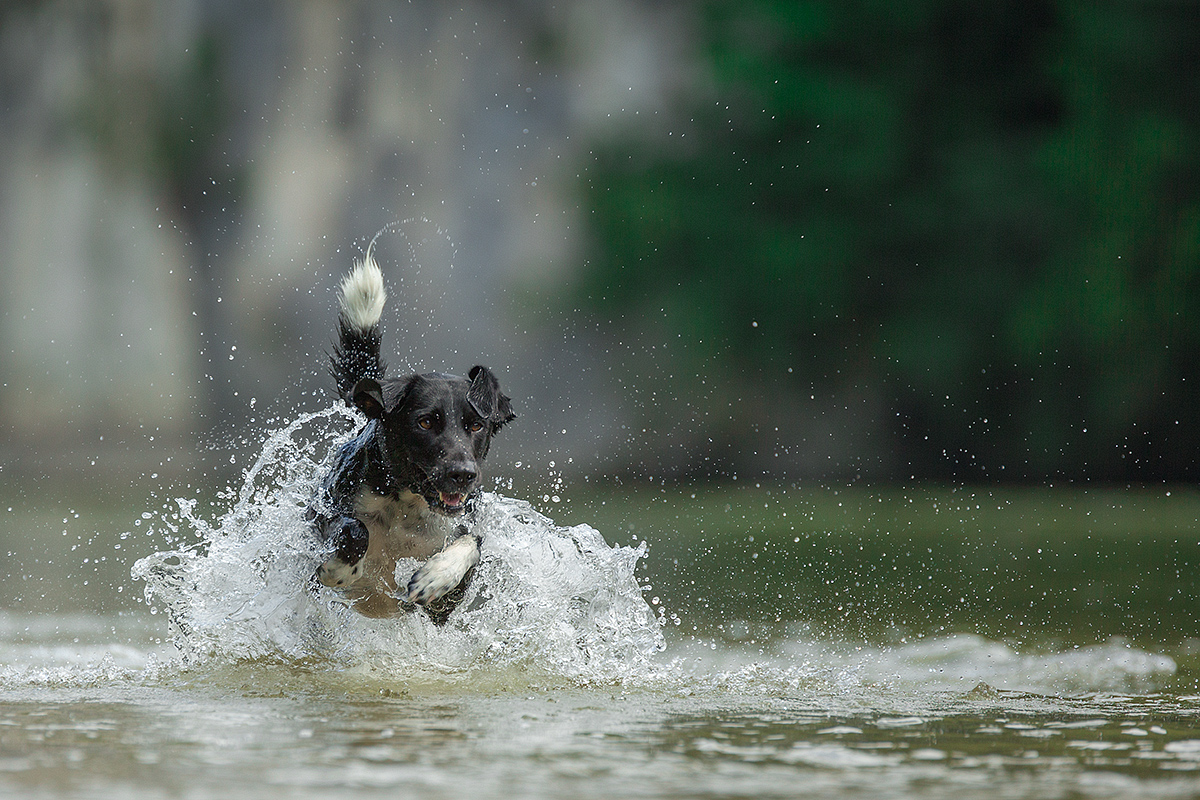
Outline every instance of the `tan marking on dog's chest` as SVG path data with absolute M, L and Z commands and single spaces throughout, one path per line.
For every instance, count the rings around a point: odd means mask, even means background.
M 398 605 L 394 597 L 398 590 L 395 574 L 397 560 L 404 558 L 424 560 L 443 550 L 453 529 L 448 520 L 432 512 L 424 499 L 406 490 L 397 498 L 380 495 L 367 487 L 362 487 L 356 499 L 354 515 L 365 524 L 369 533 L 368 547 L 363 563 L 363 574 L 346 593 L 356 601 L 355 608 L 368 616 L 387 616 L 397 612 Z

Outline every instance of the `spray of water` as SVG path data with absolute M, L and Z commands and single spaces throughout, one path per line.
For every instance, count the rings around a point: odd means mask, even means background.
M 338 594 L 317 585 L 311 578 L 324 553 L 304 516 L 334 449 L 358 422 L 351 411 L 337 407 L 304 415 L 269 436 L 239 490 L 228 492 L 229 511 L 213 523 L 197 515 L 194 501 L 179 500 L 179 518 L 195 533 L 192 543 L 143 557 L 132 567 L 133 578 L 145 581 L 145 598 L 153 612 L 168 615 L 170 636 L 186 664 L 256 661 L 300 662 L 337 669 L 362 668 L 412 673 L 418 669 L 449 673 L 511 667 L 583 681 L 620 681 L 645 672 L 653 654 L 665 647 L 659 624 L 643 597 L 634 571 L 646 548 L 611 547 L 597 531 L 585 525 L 563 528 L 521 501 L 485 492 L 477 507 L 477 528 L 484 533 L 482 560 L 466 597 L 447 625 L 438 629 L 420 612 L 383 620 L 366 619 L 347 607 Z M 415 569 L 415 562 L 398 564 L 398 571 Z
M 133 577 L 145 582 L 145 599 L 153 612 L 169 618 L 169 637 L 183 665 L 222 673 L 231 667 L 276 664 L 347 680 L 356 675 L 369 682 L 399 680 L 443 686 L 459 682 L 500 687 L 550 681 L 651 686 L 689 693 L 850 696 L 887 687 L 955 692 L 979 686 L 1059 692 L 1148 691 L 1176 672 L 1173 660 L 1114 642 L 1065 653 L 1019 654 L 1003 645 L 969 634 L 951 635 L 900 647 L 873 647 L 825 640 L 801 629 L 788 630 L 767 650 L 675 640 L 669 658 L 662 660 L 664 616 L 656 619 L 634 572 L 647 547 L 612 547 L 590 526 L 560 527 L 525 502 L 486 492 L 479 500 L 476 525 L 485 534 L 481 562 L 465 598 L 445 626 L 435 627 L 421 611 L 383 620 L 362 618 L 337 593 L 316 584 L 312 574 L 326 555 L 305 516 L 334 449 L 362 422 L 354 412 L 339 406 L 302 416 L 269 436 L 240 486 L 223 494 L 228 510 L 213 522 L 198 514 L 195 501 L 178 500 L 179 512 L 158 522 L 188 543 L 144 557 L 133 566 Z M 402 586 L 417 564 L 409 560 L 396 567 Z

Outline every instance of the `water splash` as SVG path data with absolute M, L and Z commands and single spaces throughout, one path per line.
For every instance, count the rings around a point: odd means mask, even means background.
M 558 680 L 654 687 L 674 692 L 859 697 L 883 690 L 962 693 L 982 684 L 1000 690 L 1073 694 L 1101 691 L 1152 692 L 1171 680 L 1177 669 L 1171 657 L 1143 651 L 1117 640 L 1065 652 L 1019 653 L 1009 646 L 964 632 L 901 645 L 829 640 L 800 622 L 776 623 L 767 636 L 740 641 L 706 640 L 674 629 L 665 659 L 664 616 L 655 618 L 634 572 L 647 547 L 612 547 L 590 526 L 561 527 L 523 501 L 487 493 L 480 498 L 477 523 L 484 534 L 482 559 L 465 598 L 447 625 L 437 629 L 421 612 L 384 620 L 365 619 L 311 578 L 324 553 L 305 519 L 308 505 L 335 449 L 361 420 L 351 411 L 337 407 L 304 415 L 269 436 L 239 488 L 224 494 L 229 511 L 213 522 L 198 514 L 195 501 L 180 500 L 177 518 L 160 517 L 156 526 L 191 532 L 190 544 L 148 555 L 133 566 L 132 577 L 144 581 L 147 605 L 168 618 L 169 638 L 185 666 L 204 666 L 209 670 L 273 664 L 363 680 L 451 685 L 460 681 L 499 687 Z M 750 629 L 751 623 L 732 620 L 725 627 Z M 415 562 L 402 563 L 397 569 L 415 569 Z
M 410 673 L 415 669 L 445 673 L 510 666 L 583 681 L 623 680 L 646 672 L 652 655 L 664 647 L 660 626 L 642 595 L 634 571 L 646 548 L 611 547 L 589 526 L 560 527 L 524 502 L 485 492 L 478 504 L 478 528 L 484 535 L 481 563 L 465 598 L 448 624 L 439 630 L 421 612 L 384 620 L 369 620 L 350 610 L 337 594 L 316 585 L 311 578 L 324 553 L 304 516 L 335 447 L 347 437 L 355 416 L 348 410 L 333 408 L 304 415 L 269 437 L 238 491 L 225 494 L 232 508 L 213 524 L 197 515 L 194 501 L 179 500 L 179 518 L 196 533 L 196 543 L 147 556 L 134 564 L 132 577 L 146 582 L 145 597 L 153 612 L 168 615 L 170 636 L 186 664 L 252 661 L 309 662 L 336 667 Z

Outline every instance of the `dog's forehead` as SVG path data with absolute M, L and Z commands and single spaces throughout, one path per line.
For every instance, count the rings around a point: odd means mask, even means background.
M 470 407 L 467 398 L 469 382 L 461 377 L 444 373 L 431 373 L 415 376 L 405 398 L 404 406 L 415 411 L 438 409 L 448 413 L 461 411 Z

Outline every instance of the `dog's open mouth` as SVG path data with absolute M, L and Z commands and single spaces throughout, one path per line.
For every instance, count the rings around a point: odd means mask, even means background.
M 458 513 L 464 509 L 469 495 L 461 493 L 438 492 L 436 505 L 440 506 L 445 512 L 452 514 Z

